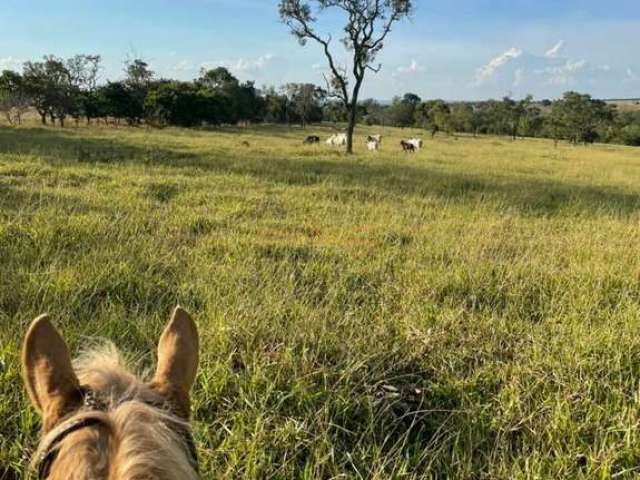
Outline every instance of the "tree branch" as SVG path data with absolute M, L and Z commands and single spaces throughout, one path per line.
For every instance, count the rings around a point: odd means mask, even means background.
M 392 28 L 393 24 L 402 18 L 409 15 L 413 7 L 413 0 L 314 0 L 321 12 L 330 8 L 338 8 L 346 13 L 347 22 L 343 29 L 345 33 L 342 42 L 347 50 L 353 52 L 353 62 L 351 73 L 355 79 L 351 95 L 349 91 L 349 76 L 346 68 L 342 72 L 337 66 L 330 48 L 331 38 L 326 39 L 317 33 L 312 26 L 315 22 L 310 5 L 311 0 L 280 0 L 280 14 L 282 19 L 290 28 L 303 46 L 309 38 L 320 44 L 327 59 L 333 80 L 324 76 L 331 96 L 341 99 L 350 114 L 347 149 L 348 153 L 352 151 L 353 131 L 355 127 L 358 97 L 367 71 L 378 73 L 383 65 L 374 66 L 374 62 Z

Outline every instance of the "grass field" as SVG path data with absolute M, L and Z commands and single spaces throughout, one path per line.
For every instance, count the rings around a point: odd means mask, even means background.
M 202 364 L 194 394 L 195 428 L 204 478 L 289 479 L 369 478 L 532 479 L 622 479 L 640 476 L 640 149 L 612 146 L 572 147 L 545 141 L 441 137 L 426 141 L 425 149 L 416 155 L 400 154 L 397 142 L 415 132 L 387 129 L 383 151 L 368 154 L 360 137 L 358 154 L 349 158 L 324 146 L 303 147 L 300 140 L 308 133 L 329 134 L 327 129 L 293 130 L 263 126 L 249 130 L 207 131 L 79 128 L 57 129 L 38 128 L 0 129 L 0 478 L 20 478 L 37 438 L 38 421 L 24 394 L 19 374 L 19 348 L 26 327 L 39 312 L 50 311 L 75 352 L 91 338 L 109 338 L 144 366 L 152 365 L 156 340 L 174 304 L 186 306 L 198 322 L 202 339 Z
M 626 100 L 606 100 L 606 102 L 617 107 L 618 111 L 623 112 L 627 112 L 640 111 L 640 99 L 628 99 Z

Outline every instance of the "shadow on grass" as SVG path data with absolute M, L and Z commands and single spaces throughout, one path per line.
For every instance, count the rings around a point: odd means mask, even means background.
M 285 126 L 275 125 L 253 125 L 247 128 L 236 126 L 224 126 L 222 127 L 216 126 L 195 128 L 194 130 L 199 132 L 229 134 L 241 136 L 267 136 L 271 138 L 278 138 L 301 143 L 308 135 L 320 135 L 328 137 L 335 132 L 344 131 L 338 127 L 326 125 L 319 126 L 315 125 L 311 125 L 304 129 L 298 125 Z
M 629 215 L 640 211 L 640 195 L 620 190 L 614 187 L 583 185 L 567 182 L 529 178 L 512 179 L 496 176 L 467 175 L 463 172 L 445 173 L 431 170 L 428 165 L 421 167 L 406 165 L 375 165 L 346 157 L 329 156 L 322 158 L 305 156 L 303 149 L 295 158 L 280 157 L 249 150 L 237 151 L 232 147 L 212 148 L 206 153 L 183 151 L 153 145 L 147 146 L 132 145 L 110 138 L 87 138 L 62 130 L 32 128 L 28 129 L 0 129 L 0 153 L 36 155 L 53 162 L 106 163 L 124 162 L 166 167 L 183 170 L 195 168 L 213 173 L 245 175 L 271 182 L 297 186 L 307 186 L 331 181 L 347 189 L 340 194 L 362 197 L 362 190 L 376 192 L 372 200 L 393 196 L 437 197 L 450 201 L 465 203 L 496 203 L 502 208 L 533 216 L 558 214 L 565 210 L 578 214 L 603 212 L 620 215 Z M 227 133 L 242 129 L 219 130 Z M 265 129 L 264 134 L 272 135 L 271 129 Z
M 26 128 L 20 129 L 0 128 L 0 154 L 21 155 L 34 155 L 51 162 L 108 163 L 134 162 L 148 164 L 158 164 L 177 161 L 189 155 L 179 151 L 160 148 L 154 145 L 143 146 L 128 144 L 112 137 L 96 138 L 79 136 L 77 129 L 55 130 L 51 128 Z

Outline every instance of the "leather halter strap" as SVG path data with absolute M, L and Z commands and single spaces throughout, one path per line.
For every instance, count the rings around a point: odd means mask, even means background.
M 74 420 L 73 419 L 63 422 L 59 432 L 49 441 L 37 461 L 36 465 L 39 480 L 45 480 L 49 477 L 52 466 L 58 455 L 60 444 L 70 435 L 80 430 L 87 428 L 105 424 L 100 418 L 88 416 Z M 80 389 L 80 393 L 83 399 L 83 405 L 80 411 L 84 413 L 97 412 L 105 413 L 109 411 L 108 406 L 98 398 L 95 392 L 88 387 L 82 386 Z M 199 471 L 199 463 L 195 443 L 190 429 L 180 428 L 174 431 L 180 435 L 184 442 L 192 468 L 197 472 Z M 120 403 L 120 405 L 127 402 L 133 400 L 128 400 Z M 149 405 L 156 408 L 161 408 L 156 405 Z M 160 409 L 170 411 L 170 409 L 164 408 Z
M 50 442 L 38 460 L 37 466 L 38 476 L 39 480 L 45 480 L 49 476 L 52 465 L 56 458 L 58 453 L 58 448 L 60 444 L 66 437 L 75 432 L 86 428 L 99 425 L 103 423 L 100 419 L 89 417 L 88 417 L 74 421 L 70 421 Z

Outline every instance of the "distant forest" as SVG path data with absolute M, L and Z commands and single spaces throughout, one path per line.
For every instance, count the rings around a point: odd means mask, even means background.
M 323 122 L 344 123 L 347 119 L 345 106 L 329 96 L 323 87 L 306 83 L 291 83 L 278 87 L 256 88 L 254 81 L 241 82 L 225 67 L 201 71 L 200 76 L 189 82 L 158 78 L 145 61 L 137 58 L 124 63 L 124 80 L 100 82 L 101 57 L 97 55 L 77 55 L 67 60 L 50 55 L 38 61 L 25 62 L 22 72 L 6 70 L 0 76 L 0 112 L 9 124 L 20 124 L 27 111 L 37 110 L 43 124 L 57 124 L 63 127 L 67 121 L 138 125 L 195 127 L 209 125 L 263 123 L 298 124 L 305 127 L 309 124 Z M 370 99 L 359 103 L 358 120 L 361 124 L 423 128 L 432 135 L 457 133 L 503 135 L 513 137 L 537 137 L 568 141 L 574 144 L 600 142 L 640 146 L 640 108 L 618 109 L 615 104 L 596 99 L 587 94 L 567 91 L 561 99 L 536 101 L 530 96 L 521 100 L 509 98 L 476 102 L 448 102 L 441 100 L 426 100 L 411 92 L 394 99 L 390 105 Z

